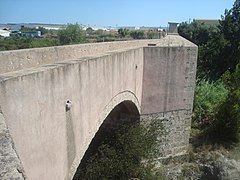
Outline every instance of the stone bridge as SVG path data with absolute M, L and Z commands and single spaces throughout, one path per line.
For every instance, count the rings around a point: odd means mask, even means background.
M 150 120 L 155 117 L 162 121 L 167 132 L 164 143 L 161 147 L 164 158 L 186 154 L 188 146 L 194 93 L 197 56 L 197 46 L 177 35 L 169 35 L 162 39 L 99 43 L 53 47 L 0 52 L 0 179 L 9 179 L 13 178 L 37 180 L 47 179 L 56 180 L 72 178 L 91 141 L 110 112 L 118 107 L 120 111 L 137 112 L 142 120 Z

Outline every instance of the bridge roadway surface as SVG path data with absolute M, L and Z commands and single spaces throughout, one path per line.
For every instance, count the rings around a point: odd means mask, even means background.
M 19 179 L 72 179 L 77 168 L 92 139 L 105 119 L 112 110 L 122 102 L 133 104 L 140 114 L 142 119 L 150 120 L 154 117 L 164 121 L 169 133 L 163 146 L 164 157 L 175 156 L 186 153 L 189 138 L 193 97 L 194 93 L 197 55 L 197 46 L 177 35 L 169 35 L 163 39 L 100 43 L 20 50 L 0 52 L 0 164 L 0 179 L 14 178 Z M 71 108 L 67 108 L 66 103 L 70 100 Z M 155 44 L 155 46 L 148 46 L 148 44 Z

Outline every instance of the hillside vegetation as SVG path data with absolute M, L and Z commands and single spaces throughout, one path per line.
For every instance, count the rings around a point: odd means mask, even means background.
M 226 10 L 224 15 L 219 22 L 219 26 L 211 26 L 201 23 L 193 22 L 189 24 L 187 23 L 181 23 L 179 29 L 179 34 L 195 43 L 199 46 L 199 51 L 197 73 L 197 85 L 195 95 L 194 109 L 193 124 L 193 128 L 198 129 L 198 132 L 208 140 L 214 143 L 219 143 L 228 144 L 240 142 L 239 132 L 240 134 L 240 67 L 239 63 L 240 59 L 240 45 L 239 41 L 240 37 L 240 1 L 236 0 L 233 6 L 230 10 Z
M 149 30 L 130 30 L 122 28 L 117 31 L 115 30 L 111 30 L 107 31 L 99 29 L 100 30 L 94 30 L 90 27 L 85 30 L 78 24 L 68 24 L 64 29 L 56 30 L 48 30 L 41 27 L 37 28 L 39 29 L 33 28 L 22 27 L 19 32 L 32 32 L 41 31 L 42 37 L 34 37 L 27 35 L 21 35 L 21 33 L 12 33 L 10 37 L 0 37 L 0 51 L 9 50 L 23 49 L 30 48 L 44 47 L 64 45 L 84 43 L 102 42 L 115 41 L 119 41 L 137 39 L 155 39 L 159 38 L 164 35 L 164 32 L 161 32 Z

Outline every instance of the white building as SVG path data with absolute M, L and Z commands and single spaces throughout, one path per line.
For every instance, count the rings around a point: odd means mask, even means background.
M 7 37 L 11 36 L 10 35 L 10 32 L 9 31 L 0 29 L 0 36 Z

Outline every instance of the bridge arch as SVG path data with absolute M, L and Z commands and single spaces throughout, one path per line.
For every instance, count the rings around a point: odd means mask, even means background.
M 100 127 L 103 122 L 107 117 L 113 109 L 121 103 L 123 103 L 130 108 L 131 108 L 132 102 L 135 105 L 138 112 L 140 115 L 140 103 L 137 97 L 133 92 L 127 90 L 125 91 L 120 92 L 113 97 L 110 101 L 103 109 L 100 115 L 99 116 L 98 123 L 98 127 Z
M 125 123 L 131 123 L 139 120 L 140 118 L 140 103 L 136 95 L 132 92 L 128 90 L 127 90 L 120 92 L 113 97 L 105 107 L 104 107 L 97 120 L 97 126 L 95 126 L 94 130 L 90 133 L 90 137 L 88 138 L 88 142 L 86 142 L 87 146 L 85 150 L 81 151 L 81 155 L 76 155 L 78 156 L 74 161 L 68 175 L 68 179 L 72 179 L 74 176 L 80 164 L 85 163 L 85 162 L 91 153 L 91 150 L 95 148 L 98 144 L 106 130 L 114 130 L 118 129 L 118 127 Z

